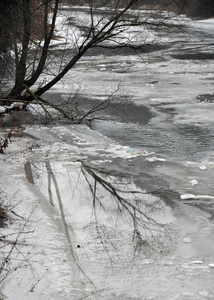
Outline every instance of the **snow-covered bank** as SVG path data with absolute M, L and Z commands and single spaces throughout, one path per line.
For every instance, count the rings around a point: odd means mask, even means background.
M 1 174 L 0 178 L 1 184 L 1 199 L 9 209 L 9 217 L 6 227 L 1 229 L 1 233 L 4 237 L 1 241 L 1 254 L 2 262 L 7 259 L 4 269 L 1 273 L 1 276 L 6 276 L 1 287 L 1 292 L 4 294 L 3 299 L 62 299 L 64 295 L 71 294 L 76 298 L 76 290 L 79 297 L 82 290 L 81 282 L 68 246 L 61 221 L 57 213 L 47 202 L 44 196 L 27 181 L 24 170 L 24 165 L 27 159 L 30 147 L 34 145 L 34 141 L 28 138 L 16 138 L 14 137 L 6 155 L 2 155 L 0 162 Z
M 0 164 L 2 172 L 0 178 L 2 190 L 2 197 L 11 210 L 8 225 L 0 231 L 7 237 L 2 242 L 5 257 L 13 244 L 7 242 L 8 238 L 17 243 L 10 255 L 7 267 L 12 269 L 5 281 L 1 292 L 10 299 L 106 299 L 182 299 L 205 299 L 212 299 L 214 295 L 213 284 L 214 275 L 212 266 L 214 262 L 212 237 L 214 229 L 209 219 L 210 215 L 195 207 L 189 207 L 179 201 L 173 210 L 158 197 L 150 195 L 136 186 L 130 174 L 121 172 L 128 162 L 134 164 L 136 159 L 150 165 L 157 164 L 164 166 L 164 161 L 146 161 L 152 154 L 131 150 L 116 143 L 82 125 L 69 125 L 71 126 L 39 127 L 26 127 L 25 132 L 37 140 L 27 137 L 13 137 L 14 142 L 9 145 L 7 154 L 1 156 Z M 144 213 L 141 217 L 144 239 L 140 240 L 138 235 L 133 234 L 140 224 L 134 224 L 130 214 L 125 208 L 129 203 L 136 206 L 136 217 L 139 209 Z M 125 202 L 117 203 L 111 192 L 116 192 Z M 118 165 L 118 172 L 111 170 L 112 161 Z M 133 168 L 131 172 L 137 172 L 137 168 Z

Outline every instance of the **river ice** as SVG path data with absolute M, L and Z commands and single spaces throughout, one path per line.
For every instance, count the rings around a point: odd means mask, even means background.
M 19 243 L 12 255 L 11 273 L 8 277 L 2 292 L 10 299 L 73 299 L 81 299 L 85 297 L 89 299 L 182 299 L 196 299 L 213 298 L 213 229 L 213 220 L 210 213 L 202 210 L 193 203 L 190 207 L 187 203 L 176 200 L 176 194 L 171 196 L 171 205 L 165 197 L 168 192 L 161 194 L 159 189 L 161 182 L 151 176 L 151 171 L 146 160 L 152 153 L 127 152 L 127 148 L 116 143 L 83 125 L 49 127 L 33 126 L 25 128 L 27 134 L 39 139 L 14 137 L 14 142 L 1 161 L 1 167 L 5 171 L 1 177 L 2 195 L 11 207 L 10 226 L 2 230 L 7 236 L 14 235 L 18 227 L 20 231 L 17 237 Z M 118 189 L 119 195 L 128 203 L 133 204 L 146 215 L 141 217 L 142 225 L 139 229 L 144 239 L 138 240 L 134 235 L 134 227 L 129 213 L 110 192 Z M 152 185 L 153 195 L 142 189 L 136 175 L 137 170 L 131 166 L 135 159 L 145 162 L 146 186 Z M 212 205 L 213 200 L 197 197 L 197 201 L 208 203 Z M 109 185 L 101 184 L 107 182 L 115 188 L 111 190 Z M 93 196 L 96 188 L 96 200 Z M 94 171 L 97 176 L 93 178 Z
M 9 226 L 1 229 L 7 239 L 17 239 L 16 248 L 12 251 L 10 271 L 1 292 L 9 299 L 73 299 L 77 300 L 84 299 L 158 299 L 186 299 L 197 300 L 214 298 L 214 222 L 214 205 L 213 172 L 214 164 L 213 145 L 213 122 L 214 110 L 211 96 L 213 92 L 213 60 L 185 59 L 187 54 L 209 52 L 213 23 L 208 21 L 194 23 L 186 19 L 180 19 L 188 23 L 188 33 L 171 32 L 167 37 L 162 35 L 164 43 L 172 43 L 171 47 L 145 55 L 142 59 L 135 55 L 88 55 L 81 60 L 70 75 L 47 96 L 53 97 L 53 101 L 66 98 L 74 88 L 81 86 L 82 92 L 80 101 L 85 110 L 120 86 L 118 97 L 128 99 L 124 104 L 125 111 L 107 111 L 101 116 L 104 120 L 94 121 L 90 128 L 85 125 L 26 125 L 22 137 L 14 135 L 14 140 L 0 161 L 1 172 L 0 176 L 2 200 L 10 207 Z M 4 258 L 11 249 L 10 243 L 5 243 Z M 181 53 L 185 56 L 176 59 Z

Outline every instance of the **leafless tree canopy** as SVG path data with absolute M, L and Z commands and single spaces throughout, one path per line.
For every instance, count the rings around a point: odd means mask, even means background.
M 50 89 L 57 83 L 70 71 L 86 52 L 95 47 L 106 47 L 107 42 L 113 44 L 115 48 L 119 46 L 126 47 L 133 47 L 132 40 L 127 38 L 124 40 L 123 36 L 130 28 L 138 26 L 142 32 L 149 27 L 160 26 L 170 27 L 173 25 L 165 15 L 164 19 L 159 16 L 154 18 L 154 15 L 143 15 L 139 8 L 146 5 L 151 5 L 160 7 L 170 7 L 175 6 L 181 12 L 189 10 L 194 11 L 201 10 L 201 7 L 209 9 L 210 12 L 213 11 L 213 6 L 212 1 L 208 0 L 181 1 L 173 0 L 154 1 L 128 0 L 124 1 L 120 0 L 108 2 L 100 0 L 81 1 L 81 5 L 87 3 L 91 22 L 85 26 L 85 33 L 81 40 L 73 44 L 73 51 L 64 59 L 64 54 L 62 53 L 59 66 L 55 68 L 57 71 L 48 78 L 45 82 L 41 80 L 42 75 L 46 74 L 48 63 L 50 62 L 51 44 L 56 35 L 55 27 L 57 18 L 59 11 L 60 0 L 42 0 L 44 1 L 35 0 L 31 1 L 25 0 L 8 1 L 4 0 L 0 4 L 0 30 L 1 60 L 1 77 L 5 77 L 5 70 L 7 66 L 4 61 L 8 59 L 8 49 L 14 54 L 10 58 L 10 80 L 15 83 L 6 96 L 7 103 L 15 99 L 29 101 L 36 100 L 42 102 L 41 96 Z M 108 12 L 98 16 L 96 10 L 99 5 L 106 5 L 110 8 Z M 75 1 L 63 1 L 63 3 L 71 4 L 75 4 Z M 72 38 L 68 35 L 68 39 Z M 45 105 L 48 104 L 46 100 Z
M 130 46 L 130 40 L 121 38 L 126 31 L 131 27 L 142 26 L 142 30 L 147 26 L 170 26 L 167 19 L 156 22 L 153 17 L 145 16 L 142 18 L 140 11 L 135 10 L 135 13 L 131 10 L 136 7 L 137 0 L 117 1 L 112 3 L 108 13 L 104 13 L 98 16 L 96 14 L 96 10 L 97 4 L 90 0 L 88 4 L 90 22 L 85 27 L 85 34 L 79 43 L 74 43 L 73 51 L 66 57 L 66 61 L 60 61 L 61 65 L 58 73 L 56 73 L 44 83 L 41 84 L 40 77 L 46 72 L 51 50 L 51 43 L 55 36 L 56 19 L 59 12 L 60 1 L 56 0 L 52 1 L 48 0 L 39 1 L 19 0 L 1 3 L 2 7 L 8 14 L 6 18 L 2 13 L 1 18 L 2 30 L 1 35 L 2 43 L 6 40 L 4 52 L 8 49 L 12 50 L 14 54 L 14 85 L 8 94 L 6 99 L 12 100 L 17 99 L 30 101 L 34 99 L 42 102 L 41 95 L 51 88 L 67 74 L 88 50 L 99 46 L 106 47 L 106 42 L 114 43 L 115 46 Z

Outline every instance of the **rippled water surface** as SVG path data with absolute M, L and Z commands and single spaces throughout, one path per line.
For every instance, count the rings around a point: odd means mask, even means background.
M 115 96 L 116 101 L 121 101 L 120 107 L 115 110 L 109 109 L 97 115 L 106 121 L 97 121 L 92 123 L 92 128 L 99 131 L 124 145 L 156 152 L 165 157 L 181 161 L 200 161 L 213 155 L 214 143 L 213 133 L 214 105 L 212 97 L 214 87 L 213 34 L 212 30 L 213 24 L 200 21 L 193 22 L 183 17 L 179 21 L 179 27 L 168 30 L 164 29 L 152 33 L 155 37 L 154 46 L 146 45 L 143 53 L 138 55 L 129 49 L 103 49 L 97 48 L 87 53 L 77 64 L 72 74 L 67 76 L 65 80 L 63 92 L 68 90 L 68 95 L 76 85 L 81 87 L 82 92 L 78 104 L 86 111 L 101 101 L 105 100 L 111 94 L 118 90 Z M 79 27 L 76 16 L 76 11 L 72 12 L 66 9 L 69 21 L 83 31 L 84 27 Z M 87 10 L 81 9 L 81 13 L 88 14 Z

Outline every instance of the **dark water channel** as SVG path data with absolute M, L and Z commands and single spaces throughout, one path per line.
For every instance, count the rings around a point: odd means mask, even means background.
M 213 128 L 214 112 L 214 105 L 204 108 L 204 103 L 210 99 L 214 86 L 213 56 L 214 50 L 212 26 L 200 27 L 199 23 L 188 23 L 186 19 L 182 17 L 174 28 L 169 29 L 155 30 L 157 35 L 153 44 L 149 43 L 142 45 L 140 62 L 136 60 L 130 60 L 130 56 L 138 57 L 131 48 L 105 49 L 96 48 L 91 51 L 87 52 L 80 67 L 88 74 L 89 82 L 85 84 L 94 86 L 96 96 L 88 94 L 78 100 L 79 106 L 86 111 L 99 104 L 99 90 L 96 91 L 97 82 L 102 81 L 104 85 L 113 80 L 110 75 L 117 73 L 123 77 L 123 86 L 131 89 L 132 96 L 115 100 L 121 101 L 121 105 L 115 108 L 108 109 L 97 114 L 102 120 L 92 121 L 92 129 L 96 130 L 111 138 L 122 145 L 143 150 L 151 151 L 168 159 L 178 161 L 190 161 L 197 162 L 210 159 L 213 155 L 214 145 L 214 132 Z M 66 24 L 78 27 L 83 33 L 86 29 L 83 25 L 78 23 L 77 17 L 70 16 Z M 99 66 L 104 61 L 104 70 L 100 73 Z M 206 122 L 200 120 L 205 118 L 207 111 L 210 113 Z M 85 8 L 78 8 L 87 15 L 89 11 Z M 90 73 L 94 75 L 95 81 L 90 79 Z M 184 120 L 181 122 L 176 122 L 177 117 Z M 199 113 L 200 109 L 199 102 L 201 102 L 201 117 Z M 79 65 L 75 68 L 78 72 Z M 102 54 L 102 62 L 99 61 Z M 122 65 L 125 60 L 126 66 Z
M 127 118 L 127 122 L 101 121 L 97 121 L 93 123 L 92 128 L 99 131 L 123 145 L 127 145 L 131 148 L 144 149 L 155 153 L 169 159 L 187 161 L 199 161 L 210 155 L 208 154 L 214 150 L 214 137 L 213 128 L 208 126 L 199 127 L 193 124 L 184 124 L 176 125 L 153 120 L 151 112 L 145 107 L 141 107 L 138 111 L 142 110 L 144 114 L 149 113 L 146 115 L 151 117 L 146 123 L 145 119 L 139 121 L 136 114 L 135 122 L 128 122 L 128 116 Z

